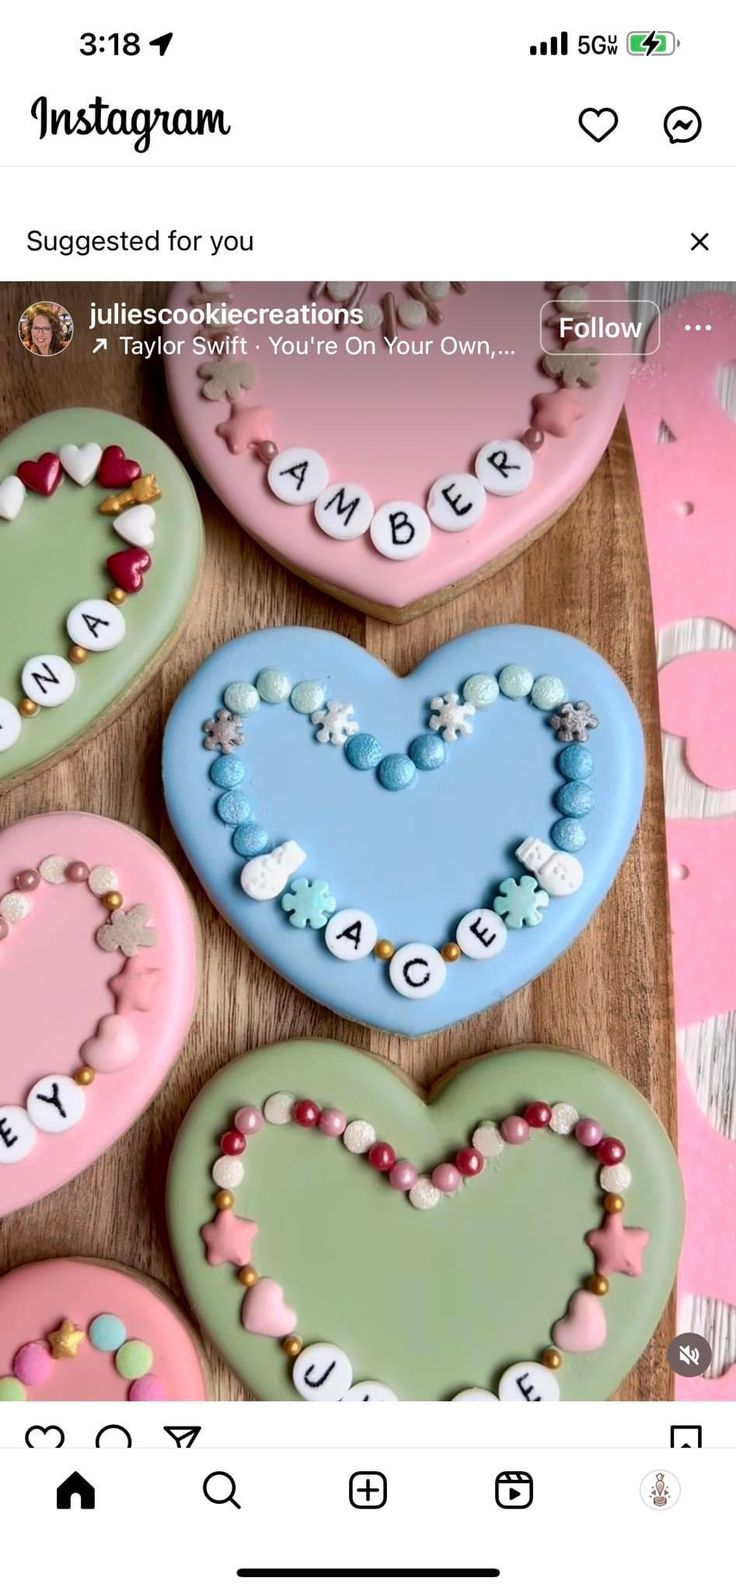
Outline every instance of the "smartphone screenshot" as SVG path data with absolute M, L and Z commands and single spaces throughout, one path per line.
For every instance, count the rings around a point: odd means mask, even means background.
M 87 7 L 74 1 L 3 19 L 0 472 L 0 1569 L 11 1591 L 152 1587 L 426 1586 L 495 1581 L 512 1591 L 718 1584 L 730 1574 L 736 1383 L 736 252 L 732 102 L 733 18 L 676 4 L 660 16 L 570 4 L 565 11 L 372 7 Z

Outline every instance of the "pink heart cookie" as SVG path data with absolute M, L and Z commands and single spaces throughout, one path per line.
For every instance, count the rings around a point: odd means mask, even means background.
M 35 1201 L 78 1175 L 133 1124 L 157 1093 L 184 1042 L 193 1014 L 197 980 L 196 930 L 189 896 L 175 869 L 157 847 L 132 829 L 102 817 L 76 812 L 31 816 L 0 833 L 0 1051 L 4 1058 L 0 1086 L 0 1218 Z M 145 902 L 146 922 L 134 911 Z
M 566 391 L 542 368 L 541 319 L 547 352 L 560 351 L 553 290 L 542 283 L 383 283 L 230 283 L 220 322 L 205 324 L 205 310 L 191 283 L 175 287 L 170 306 L 200 319 L 182 327 L 184 350 L 166 361 L 170 401 L 183 437 L 201 472 L 239 523 L 269 552 L 317 586 L 333 590 L 353 605 L 395 622 L 449 596 L 512 557 L 558 517 L 589 479 L 607 446 L 623 403 L 630 369 L 625 347 L 599 360 L 590 385 Z M 589 301 L 625 299 L 621 284 L 588 283 L 581 295 Z M 349 314 L 366 318 L 335 327 L 334 314 Z M 317 338 L 333 342 L 333 353 L 318 355 Z M 509 454 L 531 435 L 529 447 Z M 584 349 L 595 352 L 595 336 Z
M 284 1300 L 282 1287 L 271 1278 L 261 1277 L 247 1292 L 243 1303 L 242 1318 L 244 1328 L 253 1334 L 270 1337 L 282 1337 L 294 1331 L 297 1323 L 297 1314 Z
M 553 1328 L 552 1338 L 558 1348 L 569 1353 L 581 1353 L 594 1351 L 602 1347 L 606 1340 L 606 1319 L 603 1307 L 599 1299 L 584 1288 L 572 1294 L 567 1313 Z

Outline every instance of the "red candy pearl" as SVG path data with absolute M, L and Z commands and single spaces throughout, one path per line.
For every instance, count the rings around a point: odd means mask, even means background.
M 539 1101 L 528 1104 L 524 1112 L 524 1118 L 529 1126 L 538 1129 L 547 1127 L 550 1123 L 552 1114 L 551 1107 L 546 1103 Z
M 246 1140 L 243 1134 L 235 1130 L 229 1130 L 224 1133 L 220 1141 L 220 1146 L 222 1150 L 223 1154 L 230 1156 L 240 1156 L 246 1150 Z
M 455 1157 L 455 1166 L 462 1175 L 467 1178 L 476 1176 L 484 1169 L 485 1161 L 483 1156 L 472 1147 L 464 1147 L 458 1151 Z
M 379 1141 L 372 1146 L 367 1157 L 370 1164 L 382 1173 L 390 1172 L 396 1161 L 396 1153 L 390 1144 Z
M 613 1166 L 623 1161 L 626 1154 L 625 1145 L 620 1140 L 610 1137 L 604 1137 L 596 1147 L 595 1152 L 599 1160 L 606 1166 Z
M 293 1120 L 302 1127 L 310 1128 L 315 1126 L 318 1122 L 321 1114 L 320 1108 L 313 1100 L 305 1099 L 296 1103 L 292 1113 Z

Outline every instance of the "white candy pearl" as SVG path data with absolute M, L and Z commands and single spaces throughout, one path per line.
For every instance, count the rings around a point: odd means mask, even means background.
M 556 299 L 556 307 L 561 311 L 580 311 L 586 308 L 589 302 L 586 290 L 578 284 L 569 284 L 560 291 Z
M 607 1192 L 621 1194 L 627 1191 L 632 1181 L 632 1173 L 626 1164 L 621 1163 L 617 1165 L 602 1167 L 599 1178 L 601 1187 Z
M 345 1147 L 351 1154 L 366 1154 L 376 1141 L 377 1135 L 373 1126 L 365 1120 L 358 1119 L 350 1122 L 345 1129 L 342 1140 Z
M 43 880 L 48 884 L 57 885 L 61 884 L 65 881 L 66 869 L 68 865 L 68 858 L 60 855 L 52 855 L 43 859 L 39 865 L 39 871 Z
M 400 323 L 407 329 L 416 329 L 425 324 L 427 317 L 426 307 L 420 300 L 408 299 L 399 303 L 397 313 Z
M 450 282 L 422 282 L 422 286 L 427 296 L 436 301 L 441 300 L 448 296 L 450 289 Z
M 238 1187 L 244 1178 L 244 1167 L 242 1161 L 236 1157 L 224 1155 L 217 1160 L 212 1169 L 212 1179 L 219 1188 L 232 1190 Z
M 109 892 L 119 890 L 118 876 L 112 868 L 99 864 L 91 869 L 88 880 L 88 886 L 92 893 L 99 897 Z
M 339 304 L 345 303 L 352 295 L 356 288 L 357 283 L 352 281 L 328 281 L 326 285 L 328 296 L 335 302 Z
M 20 892 L 12 891 L 0 898 L 0 916 L 8 923 L 18 923 L 28 915 L 31 909 L 30 901 L 26 895 Z
M 383 323 L 383 312 L 379 305 L 374 304 L 360 305 L 360 313 L 361 317 L 360 324 L 364 329 L 376 329 Z
M 287 1092 L 278 1092 L 271 1095 L 266 1101 L 263 1108 L 263 1114 L 266 1121 L 272 1125 L 283 1125 L 291 1121 L 295 1098 Z
M 575 1107 L 568 1103 L 557 1103 L 552 1108 L 552 1113 L 550 1123 L 551 1130 L 557 1134 L 566 1136 L 572 1133 L 579 1119 L 579 1113 Z
M 496 1123 L 489 1120 L 480 1123 L 473 1133 L 472 1144 L 475 1149 L 487 1159 L 498 1157 L 503 1151 L 505 1147 L 505 1142 Z
M 410 1202 L 415 1209 L 422 1211 L 432 1210 L 441 1200 L 443 1196 L 440 1190 L 436 1188 L 429 1178 L 421 1175 L 410 1190 L 408 1196 Z

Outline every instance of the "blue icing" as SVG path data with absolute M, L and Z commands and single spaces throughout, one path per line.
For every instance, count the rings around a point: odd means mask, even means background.
M 625 688 L 603 659 L 577 640 L 529 625 L 475 631 L 444 646 L 402 679 L 345 637 L 300 627 L 253 633 L 215 651 L 186 686 L 170 716 L 164 743 L 164 786 L 173 827 L 208 892 L 233 927 L 271 964 L 314 999 L 360 1023 L 414 1036 L 445 1027 L 505 998 L 549 966 L 581 932 L 613 881 L 637 824 L 644 778 L 642 735 L 637 715 Z M 522 659 L 535 678 L 548 673 L 563 678 L 573 700 L 588 699 L 601 724 L 590 736 L 595 760 L 596 809 L 586 818 L 585 877 L 576 895 L 551 901 L 538 928 L 511 934 L 502 954 L 482 964 L 464 959 L 449 967 L 443 988 L 428 1000 L 406 1001 L 392 989 L 384 967 L 373 956 L 347 967 L 327 952 L 322 932 L 296 933 L 278 902 L 259 904 L 244 896 L 230 832 L 219 819 L 208 778 L 211 756 L 201 747 L 201 726 L 232 680 L 252 680 L 276 659 L 292 680 L 324 679 L 329 697 L 353 704 L 355 718 L 387 747 L 406 749 L 425 723 L 431 697 L 457 690 L 475 673 L 498 673 L 512 659 Z M 285 708 L 260 711 L 248 726 L 248 788 L 254 810 L 267 825 L 273 846 L 293 838 L 308 855 L 300 873 L 329 880 L 338 908 L 357 906 L 373 915 L 381 933 L 398 945 L 417 940 L 441 947 L 467 910 L 492 900 L 504 878 L 520 871 L 513 851 L 529 835 L 549 842 L 551 827 L 578 821 L 558 817 L 554 802 L 561 748 L 543 714 L 500 694 L 491 711 L 475 714 L 472 735 L 446 744 L 445 766 L 437 780 L 419 775 L 400 801 L 389 800 L 375 777 L 360 778 L 337 748 L 319 745 L 301 715 Z

